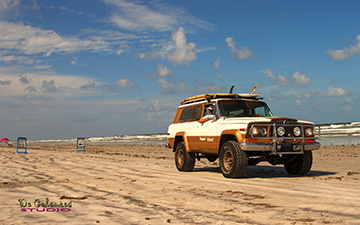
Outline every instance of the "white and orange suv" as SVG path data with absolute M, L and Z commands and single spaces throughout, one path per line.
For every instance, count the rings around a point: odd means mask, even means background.
M 168 129 L 167 146 L 175 151 L 175 163 L 178 171 L 193 171 L 196 159 L 206 158 L 212 162 L 219 158 L 219 163 L 223 176 L 229 178 L 242 177 L 246 175 L 247 167 L 267 160 L 271 165 L 283 164 L 288 173 L 294 175 L 305 175 L 312 167 L 312 150 L 320 149 L 320 143 L 315 141 L 315 123 L 288 118 L 274 116 L 265 102 L 261 101 L 261 95 L 254 94 L 254 89 L 252 94 L 207 94 L 195 96 L 183 100 L 178 108 L 173 122 Z

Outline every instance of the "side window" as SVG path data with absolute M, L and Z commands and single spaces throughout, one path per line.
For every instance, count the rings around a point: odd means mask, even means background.
M 180 117 L 180 122 L 185 122 L 190 121 L 199 120 L 201 116 L 201 112 L 202 106 L 200 105 L 198 106 L 191 107 L 187 108 L 184 108 Z
M 215 106 L 212 104 L 208 104 L 210 105 L 205 105 L 204 110 L 203 116 L 204 114 L 204 116 L 211 115 L 215 115 Z

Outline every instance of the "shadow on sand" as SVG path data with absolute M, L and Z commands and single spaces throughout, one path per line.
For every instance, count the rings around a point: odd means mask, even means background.
M 292 177 L 306 177 L 325 176 L 334 175 L 338 173 L 336 172 L 322 171 L 311 170 L 305 175 L 298 175 L 300 176 L 292 175 L 288 174 L 284 168 L 285 167 L 279 166 L 265 166 L 262 165 L 258 166 L 249 166 L 247 170 L 246 176 L 241 179 L 248 178 L 272 178 L 287 177 L 291 178 Z M 193 172 L 208 172 L 221 173 L 221 171 L 219 167 L 204 167 L 202 168 L 194 168 Z

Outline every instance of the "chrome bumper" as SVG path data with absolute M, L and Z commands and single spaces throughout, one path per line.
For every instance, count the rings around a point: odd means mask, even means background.
M 240 145 L 242 150 L 247 151 L 268 151 L 272 153 L 270 154 L 301 154 L 305 151 L 318 150 L 320 147 L 320 143 L 316 142 L 312 143 L 290 143 L 284 142 L 276 143 L 278 142 L 266 143 L 249 143 L 241 142 Z

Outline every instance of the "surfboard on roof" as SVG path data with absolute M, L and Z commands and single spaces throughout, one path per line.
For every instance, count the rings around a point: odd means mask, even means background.
M 230 93 L 222 93 L 204 94 L 198 95 L 184 99 L 180 104 L 182 105 L 199 101 L 203 100 L 207 100 L 219 98 L 248 98 L 255 99 L 260 98 L 263 96 L 259 94 L 255 94 L 255 91 L 258 86 L 257 83 L 252 90 L 251 94 L 236 94 L 232 93 L 234 86 L 232 86 L 229 92 Z
M 254 99 L 262 97 L 262 95 L 258 94 L 238 94 L 220 93 L 215 93 L 211 94 L 204 94 L 191 97 L 185 99 L 179 104 L 183 105 L 189 103 L 198 101 L 203 100 L 207 100 L 221 98 L 250 98 Z

